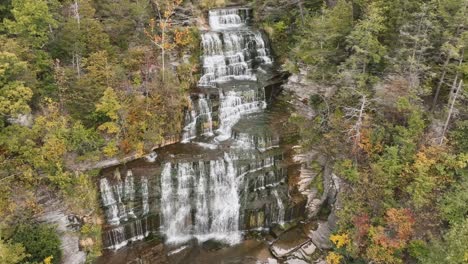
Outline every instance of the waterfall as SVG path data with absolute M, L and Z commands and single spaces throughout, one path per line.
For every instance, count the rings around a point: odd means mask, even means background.
M 185 119 L 185 125 L 182 132 L 182 143 L 186 143 L 190 141 L 192 139 L 196 137 L 196 127 L 197 117 L 196 112 L 193 108 L 192 110 L 186 112 Z
M 237 28 L 243 26 L 245 26 L 249 17 L 249 9 L 245 8 L 233 8 L 229 9 L 218 9 L 209 11 L 209 22 L 210 26 L 213 30 L 217 30 L 231 28 Z
M 117 179 L 115 183 L 111 184 L 107 178 L 100 179 L 100 188 L 103 206 L 106 212 L 107 222 L 113 227 L 105 232 L 105 240 L 108 248 L 114 249 L 118 249 L 128 244 L 129 241 L 135 241 L 143 239 L 150 234 L 147 218 L 139 218 L 135 212 L 136 208 L 134 206 L 136 198 L 136 193 L 133 172 L 129 169 L 123 183 L 120 178 L 120 174 L 117 169 L 114 174 Z M 141 188 L 142 210 L 141 215 L 147 215 L 149 212 L 148 181 L 146 177 L 141 177 Z
M 265 80 L 271 79 L 272 68 L 267 65 L 273 62 L 267 43 L 262 33 L 250 25 L 251 14 L 249 8 L 228 8 L 208 11 L 211 30 L 201 34 L 203 73 L 198 83 L 199 89 L 188 97 L 190 107 L 186 110 L 181 144 L 157 150 L 144 158 L 144 162 L 131 162 L 118 167 L 113 174 L 105 169 L 99 184 L 107 223 L 103 233 L 104 247 L 112 249 L 118 249 L 134 241 L 142 240 L 152 233 L 163 236 L 166 244 L 179 244 L 194 239 L 200 242 L 215 240 L 231 245 L 241 242 L 243 231 L 255 228 L 267 228 L 273 223 L 281 224 L 290 220 L 292 205 L 288 199 L 288 188 L 282 153 L 279 134 L 270 127 L 265 94 Z M 125 177 L 120 177 L 120 171 L 126 171 Z
M 100 187 L 102 202 L 105 209 L 108 221 L 111 225 L 117 225 L 120 223 L 120 219 L 118 215 L 118 213 L 119 213 L 117 204 L 111 187 L 107 179 L 103 177 L 100 181 Z
M 209 167 L 205 168 L 204 162 L 192 163 L 181 162 L 175 165 L 173 172 L 171 163 L 165 163 L 161 176 L 162 196 L 161 200 L 163 227 L 167 243 L 178 243 L 186 241 L 192 238 L 196 238 L 201 241 L 213 239 L 231 244 L 239 242 L 241 238 L 238 221 L 240 205 L 239 201 L 237 175 L 233 161 L 229 155 L 225 153 L 224 157 L 209 162 Z M 195 202 L 190 198 L 191 190 L 195 191 Z
M 198 94 L 198 104 L 195 103 L 193 99 L 189 98 L 192 108 L 191 110 L 186 112 L 185 121 L 185 125 L 183 129 L 182 143 L 188 143 L 193 139 L 197 137 L 197 127 L 201 127 L 201 135 L 209 136 L 213 136 L 213 123 L 210 105 L 209 104 L 209 98 L 207 98 L 202 94 Z

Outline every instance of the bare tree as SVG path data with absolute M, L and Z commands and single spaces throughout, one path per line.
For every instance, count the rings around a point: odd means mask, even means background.
M 158 16 L 158 23 L 156 26 L 156 21 L 153 19 L 150 20 L 150 25 L 149 29 L 145 29 L 145 33 L 154 45 L 161 50 L 162 72 L 162 78 L 164 82 L 165 76 L 165 55 L 167 51 L 173 48 L 173 44 L 168 36 L 169 31 L 172 26 L 172 22 L 171 18 L 175 11 L 176 7 L 177 7 L 183 2 L 180 0 L 153 0 Z
M 349 107 L 345 107 L 345 116 L 350 120 L 356 120 L 353 124 L 347 131 L 349 138 L 353 143 L 353 151 L 356 151 L 359 145 L 361 138 L 361 132 L 363 127 L 366 114 L 366 109 L 368 105 L 369 101 L 366 95 L 360 94 L 361 98 L 360 99 L 360 105 L 356 108 Z
M 454 82 L 453 88 L 456 89 L 452 92 L 454 92 L 453 97 L 452 95 L 448 113 L 444 126 L 440 140 L 439 144 L 442 145 L 444 141 L 446 132 L 447 132 L 451 117 L 453 113 L 455 103 L 459 95 L 463 89 L 463 80 L 461 80 L 458 82 L 458 86 L 456 86 L 457 79 L 455 79 Z
M 76 47 L 77 43 L 74 44 L 75 48 L 73 53 L 72 62 L 74 67 L 76 68 L 78 79 L 80 79 L 81 73 L 81 53 L 80 55 L 78 51 L 77 53 L 78 48 Z M 71 4 L 71 10 L 73 15 L 76 20 L 76 21 L 78 29 L 79 31 L 81 26 L 81 21 L 80 17 L 78 0 L 74 0 L 74 3 Z

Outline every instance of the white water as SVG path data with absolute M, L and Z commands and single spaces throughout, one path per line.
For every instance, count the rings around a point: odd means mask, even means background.
M 271 64 L 272 60 L 264 38 L 260 31 L 249 28 L 246 20 L 249 16 L 249 9 L 220 9 L 209 11 L 209 18 L 210 26 L 213 31 L 209 31 L 202 34 L 202 45 L 204 53 L 203 60 L 203 75 L 199 81 L 199 86 L 216 86 L 216 84 L 232 80 L 257 80 L 256 76 L 254 72 L 254 64 Z
M 203 135 L 212 136 L 213 134 L 213 124 L 212 119 L 211 110 L 208 103 L 208 99 L 203 95 L 201 94 L 198 101 L 199 103 L 199 115 L 205 118 L 205 122 L 203 124 Z
M 278 194 L 277 190 L 275 189 L 273 189 L 272 192 L 277 201 L 277 204 L 278 210 L 276 222 L 279 224 L 283 224 L 284 223 L 284 219 L 285 211 L 284 205 L 281 199 Z
M 256 75 L 261 66 L 272 62 L 265 40 L 260 32 L 248 27 L 249 9 L 219 9 L 210 11 L 210 24 L 213 31 L 202 33 L 203 57 L 203 75 L 199 81 L 200 88 L 217 87 L 190 98 L 190 107 L 186 114 L 182 137 L 182 143 L 192 142 L 204 148 L 203 152 L 194 154 L 191 161 L 182 160 L 163 163 L 160 176 L 155 187 L 150 186 L 149 175 L 134 177 L 132 171 L 128 170 L 125 178 L 121 178 L 117 170 L 113 179 L 102 178 L 100 183 L 103 205 L 107 215 L 107 221 L 111 226 L 104 235 L 107 247 L 117 249 L 131 242 L 143 239 L 158 228 L 169 244 L 178 244 L 194 238 L 201 242 L 213 239 L 229 244 L 235 244 L 242 240 L 241 230 L 248 225 L 244 221 L 251 210 L 249 203 L 254 202 L 255 211 L 272 209 L 271 215 L 265 216 L 265 223 L 284 223 L 286 204 L 281 200 L 286 198 L 285 188 L 276 190 L 284 181 L 284 174 L 276 167 L 276 156 L 263 152 L 278 147 L 278 139 L 267 136 L 239 132 L 233 133 L 233 127 L 246 115 L 259 112 L 266 108 L 265 93 Z M 218 143 L 230 139 L 227 143 L 233 147 L 228 153 L 216 154 L 218 158 L 206 157 L 202 154 L 221 152 L 227 145 Z M 146 156 L 147 162 L 155 162 L 158 155 Z M 223 83 L 232 80 L 250 80 L 249 82 Z M 155 227 L 160 221 L 153 220 L 159 216 L 161 225 Z M 198 136 L 203 136 L 202 142 L 197 142 Z M 215 91 L 218 91 L 219 102 L 214 101 L 217 97 Z M 169 157 L 176 158 L 173 154 L 169 153 Z M 146 163 L 146 166 L 159 166 Z
M 210 27 L 214 30 L 224 30 L 230 28 L 236 28 L 241 27 L 246 25 L 246 20 L 249 16 L 249 9 L 243 8 L 234 8 L 230 9 L 225 9 L 209 10 L 209 21 Z M 240 13 L 244 12 L 244 14 Z
M 220 122 L 218 130 L 219 134 L 216 138 L 217 140 L 222 141 L 227 139 L 231 137 L 232 128 L 240 119 L 242 115 L 244 115 L 260 111 L 266 108 L 266 102 L 262 100 L 263 101 L 258 101 L 253 91 L 249 91 L 250 95 L 245 96 L 241 96 L 237 93 L 233 91 L 229 91 L 225 96 L 224 91 L 220 90 L 220 99 L 221 103 L 219 111 L 219 118 Z
M 198 94 L 198 105 L 193 100 L 189 98 L 191 105 L 192 109 L 186 112 L 185 121 L 185 125 L 183 129 L 182 138 L 182 143 L 187 143 L 197 137 L 197 125 L 201 126 L 201 135 L 208 136 L 213 136 L 213 123 L 211 109 L 208 97 L 207 99 L 204 94 Z
M 161 202 L 163 226 L 163 231 L 166 236 L 166 243 L 175 244 L 183 242 L 196 237 L 200 242 L 212 239 L 230 244 L 238 243 L 241 239 L 239 228 L 239 212 L 240 206 L 238 192 L 237 174 L 231 158 L 227 153 L 224 157 L 209 162 L 209 168 L 206 168 L 203 160 L 197 163 L 179 163 L 174 166 L 178 169 L 173 170 L 170 163 L 165 164 L 161 176 L 161 185 L 162 193 Z M 195 201 L 191 201 L 190 194 L 191 190 L 195 190 Z M 192 223 L 191 211 L 195 214 L 195 222 Z
M 141 180 L 141 184 L 142 202 L 142 213 L 143 215 L 147 215 L 149 212 L 149 199 L 148 184 L 148 180 L 146 177 L 142 177 Z
M 125 178 L 123 182 L 120 178 L 120 174 L 117 169 L 115 173 L 116 181 L 112 186 L 107 178 L 100 179 L 100 188 L 102 201 L 107 217 L 107 221 L 110 225 L 117 226 L 106 232 L 106 236 L 111 249 L 118 249 L 128 244 L 129 241 L 134 241 L 141 240 L 150 234 L 147 225 L 147 219 L 139 219 L 134 210 L 135 198 L 135 191 L 134 177 L 132 171 L 128 170 Z M 142 206 L 142 215 L 146 215 L 149 211 L 148 194 L 148 180 L 144 176 L 141 180 Z

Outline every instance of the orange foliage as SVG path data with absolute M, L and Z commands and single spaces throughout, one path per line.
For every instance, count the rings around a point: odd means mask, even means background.
M 412 213 L 409 209 L 405 208 L 401 209 L 392 208 L 387 210 L 385 219 L 387 223 L 388 228 L 390 228 L 396 232 L 396 238 L 400 240 L 405 242 L 412 236 L 413 232 L 413 228 L 415 221 L 414 217 Z
M 175 30 L 174 35 L 174 40 L 177 46 L 186 46 L 190 44 L 193 41 L 188 28 L 180 29 L 179 28 Z
M 370 227 L 370 219 L 368 214 L 360 214 L 362 215 L 355 216 L 353 220 L 354 225 L 356 229 L 355 238 L 356 242 L 361 245 L 363 238 L 367 237 Z
M 363 128 L 361 131 L 360 139 L 358 143 L 359 148 L 363 150 L 369 155 L 382 152 L 383 150 L 383 146 L 380 141 L 375 143 L 371 141 L 372 129 L 367 128 Z
M 414 217 L 412 213 L 409 209 L 405 208 L 401 209 L 391 208 L 387 210 L 385 218 L 386 223 L 386 227 L 379 226 L 372 228 L 371 233 L 372 240 L 374 244 L 382 246 L 390 250 L 403 248 L 406 244 L 413 234 L 413 228 L 415 221 Z

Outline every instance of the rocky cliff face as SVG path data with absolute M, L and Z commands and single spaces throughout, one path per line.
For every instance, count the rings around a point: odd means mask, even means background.
M 61 241 L 62 257 L 61 263 L 66 264 L 81 264 L 86 262 L 86 253 L 80 249 L 80 235 L 79 230 L 83 223 L 83 219 L 79 216 L 72 214 L 64 204 L 62 200 L 53 193 L 52 191 L 44 189 L 38 196 L 38 203 L 42 210 L 40 214 L 36 215 L 36 219 L 41 222 L 56 226 L 56 229 Z

